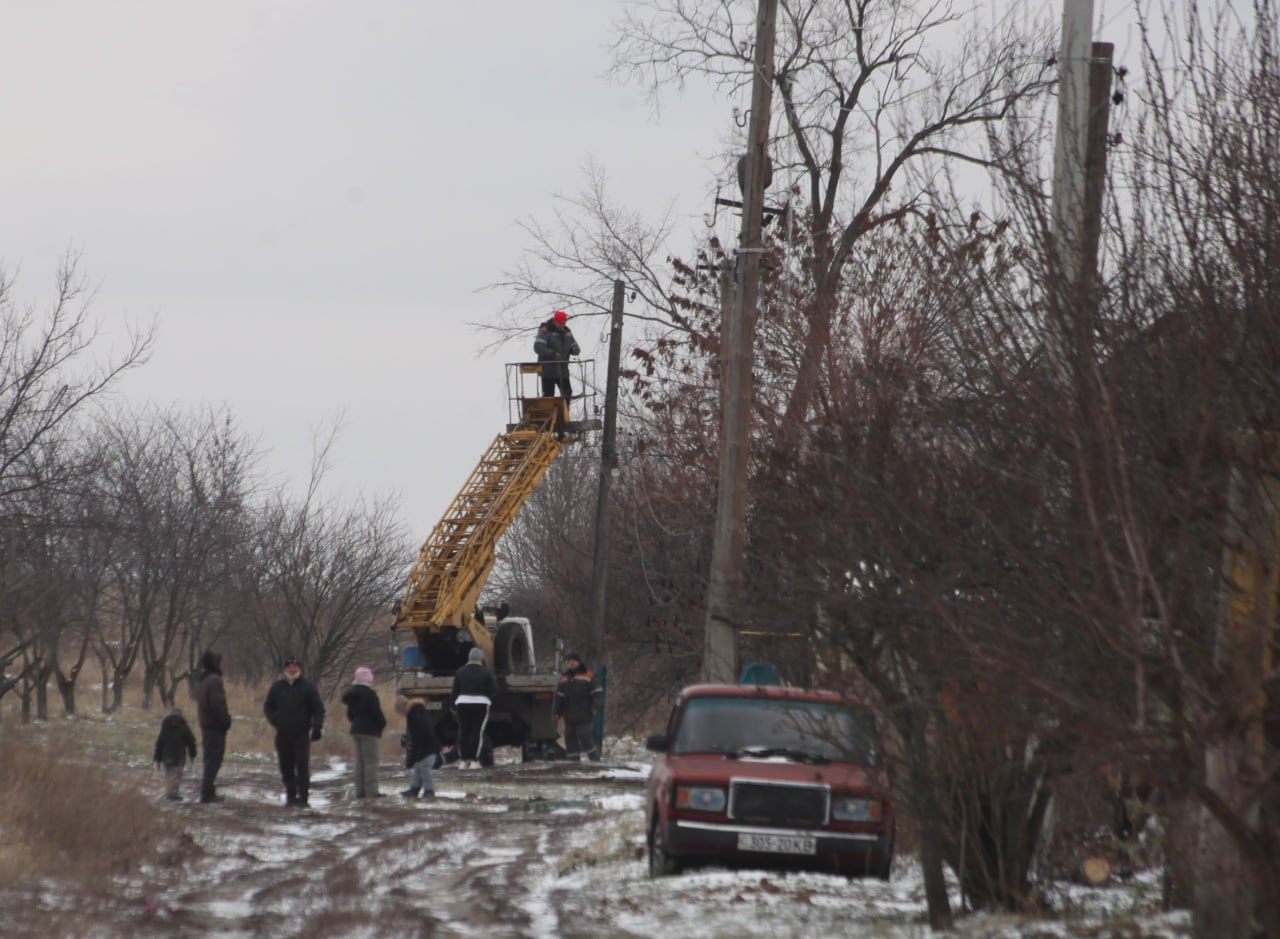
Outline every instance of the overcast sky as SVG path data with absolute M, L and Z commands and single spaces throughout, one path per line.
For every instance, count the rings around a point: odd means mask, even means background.
M 608 79 L 610 26 L 623 8 L 618 0 L 491 0 L 481 3 L 232 0 L 216 4 L 82 0 L 5 3 L 0 14 L 0 128 L 0 263 L 14 276 L 20 301 L 48 303 L 58 260 L 68 248 L 82 252 L 81 271 L 100 287 L 94 309 L 120 344 L 127 319 L 159 322 L 159 339 L 152 361 L 124 383 L 124 397 L 186 408 L 225 403 L 268 452 L 263 465 L 279 479 L 305 479 L 314 432 L 342 416 L 343 429 L 331 459 L 330 488 L 379 496 L 398 491 L 409 530 L 424 538 L 507 418 L 503 363 L 530 356 L 532 336 L 498 353 L 476 357 L 489 338 L 466 324 L 490 319 L 502 295 L 481 289 L 514 266 L 527 242 L 516 221 L 550 214 L 553 193 L 577 193 L 588 159 L 602 166 L 620 197 L 636 208 L 679 200 L 692 228 L 706 207 L 710 157 L 731 109 L 693 92 L 655 118 L 641 90 Z M 598 328 L 579 336 L 593 344 Z
M 58 261 L 68 249 L 82 253 L 81 270 L 99 289 L 95 310 L 119 345 L 128 320 L 159 322 L 154 358 L 121 386 L 124 398 L 186 408 L 226 405 L 267 453 L 263 465 L 277 481 L 305 481 L 314 435 L 341 417 L 343 429 L 331 456 L 330 493 L 401 496 L 404 522 L 424 538 L 508 416 L 503 363 L 529 356 L 532 333 L 497 353 L 478 356 L 490 338 L 468 324 L 492 319 L 502 295 L 481 289 L 515 266 L 528 241 L 517 221 L 550 217 L 554 193 L 577 193 L 589 159 L 604 167 L 611 191 L 628 207 L 661 210 L 673 200 L 686 254 L 709 203 L 734 104 L 694 85 L 655 117 L 641 89 L 609 80 L 609 45 L 625 0 L 430 2 L 423 0 L 230 0 L 217 4 L 123 0 L 9 0 L 0 11 L 0 264 L 18 277 L 19 301 L 48 302 Z M 586 354 L 597 353 L 598 325 L 577 330 Z M 1096 0 L 1099 19 L 1114 20 L 1120 0 Z

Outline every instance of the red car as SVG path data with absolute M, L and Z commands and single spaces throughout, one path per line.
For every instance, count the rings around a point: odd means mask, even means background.
M 895 815 L 883 772 L 875 766 L 874 727 L 868 712 L 833 692 L 778 686 L 738 685 L 696 685 L 683 689 L 674 705 L 665 733 L 648 737 L 646 747 L 657 754 L 645 792 L 650 876 L 669 875 L 695 863 L 816 870 L 889 879 L 894 849 Z

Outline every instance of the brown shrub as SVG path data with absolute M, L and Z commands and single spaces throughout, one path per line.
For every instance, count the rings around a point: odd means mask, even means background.
M 0 861 L 0 877 L 9 882 L 70 870 L 83 880 L 136 869 L 145 860 L 156 859 L 159 845 L 174 833 L 172 821 L 162 813 L 151 794 L 117 778 L 119 770 L 104 771 L 103 764 L 68 755 L 69 747 L 59 747 L 58 732 L 47 743 L 0 729 Z

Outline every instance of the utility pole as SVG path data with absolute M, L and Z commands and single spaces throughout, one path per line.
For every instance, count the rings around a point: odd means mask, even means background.
M 610 491 L 613 478 L 617 475 L 616 438 L 616 421 L 625 284 L 619 279 L 614 282 L 611 312 L 611 324 L 606 382 L 606 392 L 593 561 L 590 620 L 585 655 L 593 666 L 599 664 L 604 652 L 604 625 L 609 546 Z
M 1071 310 L 1078 295 L 1076 291 L 1081 281 L 1084 240 L 1085 174 L 1088 148 L 1089 56 L 1092 28 L 1093 0 L 1063 0 L 1062 30 L 1059 57 L 1059 93 L 1055 148 L 1052 214 L 1053 249 L 1062 286 L 1052 304 L 1047 336 L 1048 353 L 1058 379 L 1065 385 L 1069 376 L 1069 347 L 1071 328 Z
M 706 681 L 733 682 L 737 680 L 737 645 L 745 553 L 746 488 L 753 398 L 752 369 L 760 260 L 764 191 L 768 160 L 777 0 L 758 0 L 753 81 L 740 241 L 736 261 L 736 276 L 731 319 L 722 332 L 721 362 L 724 370 L 719 479 L 712 559 L 709 579 L 702 674 Z

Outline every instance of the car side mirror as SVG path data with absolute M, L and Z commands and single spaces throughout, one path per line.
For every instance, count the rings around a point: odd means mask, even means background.
M 650 751 L 659 752 L 666 752 L 669 746 L 669 737 L 665 734 L 655 734 L 646 738 L 645 744 L 645 748 Z

